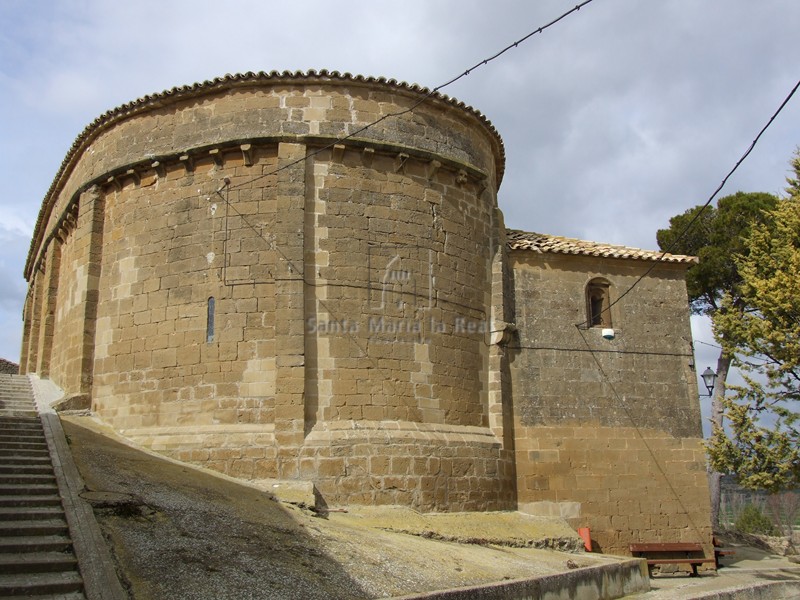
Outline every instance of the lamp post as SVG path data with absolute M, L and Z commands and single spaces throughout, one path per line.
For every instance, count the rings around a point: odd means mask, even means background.
M 712 395 L 715 384 L 717 378 L 717 374 L 708 366 L 705 371 L 701 374 L 704 384 L 708 391 L 709 398 Z

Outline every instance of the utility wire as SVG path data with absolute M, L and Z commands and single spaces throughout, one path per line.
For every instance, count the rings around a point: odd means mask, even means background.
M 491 56 L 480 61 L 456 76 L 432 89 L 409 107 L 403 110 L 385 115 L 330 143 L 276 169 L 229 187 L 234 190 L 266 177 L 270 176 L 304 161 L 347 140 L 352 138 L 388 119 L 399 117 L 412 112 L 422 104 L 438 94 L 441 90 L 469 75 L 475 70 L 492 62 L 510 50 L 516 48 L 536 34 L 540 34 L 593 1 L 594 0 L 585 0 L 546 24 L 539 27 Z
M 722 350 L 722 347 L 716 344 L 713 344 L 699 340 L 695 339 L 693 341 L 696 343 L 714 348 Z
M 668 246 L 645 272 L 636 279 L 627 290 L 605 308 L 603 312 L 610 311 L 611 307 L 615 305 L 631 292 L 639 283 L 653 271 L 676 246 L 679 241 L 685 236 L 723 188 L 729 179 L 753 150 L 762 136 L 782 111 L 800 86 L 799 79 L 780 105 L 750 144 L 748 148 L 726 175 L 721 182 L 701 208 L 686 225 L 676 238 Z M 591 323 L 588 319 L 575 325 L 579 328 L 587 328 Z
M 630 285 L 631 286 L 604 310 L 608 310 L 627 295 L 653 270 L 687 233 L 722 189 L 728 180 L 753 150 L 761 137 L 781 112 L 800 86 L 800 79 L 794 86 L 733 167 L 725 176 L 706 202 L 679 234 L 652 265 Z M 574 324 L 587 349 L 598 368 L 604 381 L 608 384 L 617 402 L 632 424 L 637 435 L 647 450 L 654 464 L 663 477 L 676 500 L 683 510 L 692 528 L 697 534 L 701 535 L 699 527 L 695 523 L 688 509 L 683 503 L 680 495 L 673 485 L 662 466 L 655 452 L 651 447 L 633 416 L 628 409 L 625 400 L 619 393 L 603 367 L 598 357 L 598 352 L 593 349 L 584 335 L 584 331 L 590 324 L 589 320 Z M 699 342 L 711 346 L 704 342 Z
M 581 328 L 577 328 L 582 339 L 598 368 L 603 378 L 610 388 L 619 405 L 626 416 L 631 423 L 636 434 L 646 449 L 653 463 L 658 471 L 663 477 L 669 489 L 676 501 L 683 511 L 691 527 L 697 535 L 699 540 L 703 538 L 702 533 L 692 517 L 691 513 L 685 505 L 680 495 L 673 485 L 667 473 L 664 469 L 655 451 L 648 442 L 636 420 L 628 408 L 627 403 L 624 397 L 620 395 L 616 388 L 597 357 L 597 353 L 592 349 Z
M 256 181 L 266 178 L 305 161 L 309 158 L 329 149 L 346 140 L 352 138 L 386 120 L 408 114 L 433 97 L 446 87 L 469 75 L 477 69 L 490 63 L 512 49 L 517 47 L 535 35 L 540 34 L 582 8 L 594 0 L 584 0 L 569 10 L 547 23 L 541 26 L 492 55 L 482 60 L 451 79 L 437 86 L 425 94 L 409 107 L 401 111 L 385 115 L 336 140 L 301 157 L 251 179 L 232 185 L 226 180 L 224 185 L 215 192 L 218 196 L 243 219 L 244 223 L 266 242 L 262 232 L 257 229 L 231 204 L 229 192 L 249 185 Z M 311 285 L 299 270 L 293 267 L 299 275 L 298 279 L 303 280 L 306 284 Z M 275 249 L 288 261 L 279 248 Z M 221 193 L 224 188 L 226 191 L 225 196 Z M 358 345 L 352 335 L 348 334 L 353 340 Z M 359 346 L 366 356 L 365 350 Z M 490 330 L 489 334 L 496 333 Z M 488 345 L 485 339 L 484 344 Z

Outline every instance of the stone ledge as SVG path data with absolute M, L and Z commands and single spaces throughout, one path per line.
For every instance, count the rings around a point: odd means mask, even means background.
M 626 597 L 632 594 L 650 591 L 650 584 L 642 561 L 626 561 L 616 564 L 611 564 L 594 567 L 579 568 L 574 571 L 537 578 L 518 580 L 396 597 L 396 600 L 467 600 L 477 598 L 488 600 L 510 600 L 526 598 L 577 598 L 581 600 L 603 600 Z
M 544 517 L 558 517 L 566 519 L 573 518 L 579 518 L 581 515 L 581 502 L 567 502 L 537 501 L 539 502 L 519 503 L 518 508 L 520 512 L 530 515 Z
M 362 440 L 374 443 L 383 441 L 385 443 L 402 441 L 432 442 L 500 447 L 502 443 L 490 429 L 481 427 L 418 423 L 402 421 L 338 421 L 317 424 L 306 437 L 305 444 L 309 446 L 328 444 L 339 441 L 351 442 Z
M 135 444 L 146 447 L 156 452 L 173 451 L 183 451 L 203 449 L 248 448 L 258 447 L 263 448 L 271 448 L 275 447 L 274 425 L 270 424 L 259 425 L 249 424 L 229 425 L 187 427 L 141 428 L 124 430 L 118 433 Z
M 273 434 L 275 426 L 269 422 L 265 424 L 230 424 L 210 425 L 155 427 L 128 429 L 119 430 L 119 434 L 128 437 L 157 437 L 179 435 L 228 434 L 256 433 L 261 434 Z

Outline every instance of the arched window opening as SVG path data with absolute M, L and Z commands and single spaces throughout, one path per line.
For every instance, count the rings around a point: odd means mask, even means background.
M 593 279 L 587 286 L 586 296 L 587 308 L 587 321 L 590 327 L 612 328 L 612 323 L 610 307 L 610 285 L 608 281 L 601 279 Z
M 207 306 L 207 343 L 211 343 L 214 338 L 214 329 L 215 307 L 215 298 L 209 296 Z

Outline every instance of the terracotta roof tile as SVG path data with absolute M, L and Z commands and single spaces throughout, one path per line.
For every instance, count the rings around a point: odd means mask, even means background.
M 610 258 L 668 262 L 673 263 L 694 264 L 698 262 L 697 258 L 692 256 L 678 255 L 623 246 L 607 244 L 564 237 L 509 229 L 507 233 L 507 245 L 510 250 L 529 250 L 539 253 L 547 253 L 566 254 Z

